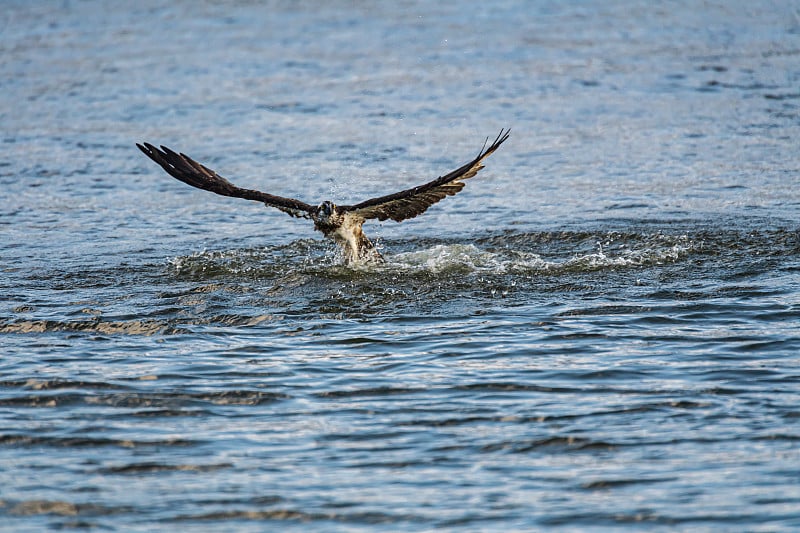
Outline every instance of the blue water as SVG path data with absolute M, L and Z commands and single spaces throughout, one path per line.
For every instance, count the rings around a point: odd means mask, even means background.
M 11 532 L 56 529 L 239 531 L 615 530 L 794 531 L 800 528 L 800 9 L 795 2 L 473 2 L 446 3 L 276 2 L 3 2 L 0 24 L 0 528 Z M 134 147 L 142 140 L 183 151 L 240 185 L 317 203 L 328 198 L 344 205 L 418 185 L 462 165 L 504 126 L 513 134 L 464 190 L 411 221 L 365 224 L 388 263 L 349 268 L 309 222 L 245 201 L 197 191 L 169 177 Z

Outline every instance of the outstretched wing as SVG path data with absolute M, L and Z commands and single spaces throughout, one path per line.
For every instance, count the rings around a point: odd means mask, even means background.
M 485 144 L 476 158 L 457 169 L 426 184 L 409 189 L 393 194 L 371 199 L 352 206 L 339 206 L 339 210 L 349 212 L 364 219 L 371 219 L 376 218 L 381 221 L 389 219 L 399 222 L 403 220 L 415 217 L 423 213 L 432 205 L 438 202 L 447 196 L 454 195 L 464 187 L 463 181 L 472 177 L 483 167 L 482 161 L 496 151 L 499 147 L 509 136 L 510 130 L 501 130 L 494 142 L 487 148 Z
M 175 178 L 189 185 L 224 196 L 235 197 L 262 202 L 268 206 L 275 207 L 295 217 L 309 218 L 315 207 L 295 199 L 279 197 L 255 190 L 240 188 L 233 184 L 210 169 L 181 153 L 177 153 L 162 145 L 160 149 L 148 143 L 137 144 L 137 147 L 147 156 L 162 167 L 166 172 Z

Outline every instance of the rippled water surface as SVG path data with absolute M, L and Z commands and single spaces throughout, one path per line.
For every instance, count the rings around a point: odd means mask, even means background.
M 90 2 L 10 2 L 0 20 L 0 529 L 29 532 L 48 529 L 254 531 L 627 529 L 793 531 L 800 529 L 800 13 L 795 2 L 542 2 L 450 3 L 140 2 L 129 5 Z M 461 165 L 504 126 L 512 135 L 461 193 L 404 224 L 370 222 L 364 227 L 386 256 L 387 264 L 348 268 L 311 224 L 250 202 L 211 195 L 175 181 L 135 149 L 134 142 L 162 143 L 189 154 L 239 184 L 316 203 L 325 199 L 349 203 L 418 185 Z

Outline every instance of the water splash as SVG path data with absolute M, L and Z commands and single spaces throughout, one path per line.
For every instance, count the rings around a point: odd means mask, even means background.
M 517 249 L 486 250 L 472 244 L 436 245 L 427 249 L 397 254 L 389 258 L 388 267 L 403 270 L 424 270 L 434 273 L 489 273 L 496 274 L 519 273 L 556 273 L 564 271 L 593 271 L 597 270 L 657 265 L 675 262 L 692 251 L 692 243 L 686 236 L 675 239 L 668 239 L 663 242 L 624 243 L 611 249 L 598 241 L 597 250 L 587 253 L 574 253 L 571 258 L 563 259 L 555 257 L 549 259 L 536 252 Z
M 423 270 L 435 273 L 450 273 L 487 272 L 499 274 L 517 270 L 545 270 L 553 264 L 541 258 L 538 254 L 524 251 L 511 251 L 507 253 L 501 253 L 483 250 L 472 244 L 440 244 L 427 249 L 397 254 L 388 258 L 388 268 L 403 270 Z
M 559 243 L 548 242 L 546 246 L 542 245 L 541 234 L 526 234 L 510 237 L 503 246 L 497 246 L 498 238 L 492 238 L 489 247 L 483 244 L 439 243 L 425 248 L 385 255 L 386 264 L 364 264 L 345 267 L 341 265 L 341 254 L 327 242 L 308 239 L 273 248 L 203 251 L 170 259 L 168 263 L 177 276 L 205 279 L 229 275 L 253 278 L 267 278 L 286 275 L 287 268 L 300 274 L 340 277 L 350 277 L 361 274 L 392 273 L 415 273 L 424 272 L 437 275 L 480 273 L 489 274 L 584 272 L 599 270 L 659 265 L 677 261 L 691 252 L 696 246 L 688 236 L 599 234 L 581 235 L 581 242 L 577 242 L 568 235 Z M 595 245 L 590 249 L 586 249 L 585 243 L 591 240 Z

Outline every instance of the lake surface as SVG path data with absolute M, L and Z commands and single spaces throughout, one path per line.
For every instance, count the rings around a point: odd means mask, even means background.
M 57 529 L 235 531 L 620 530 L 797 531 L 800 527 L 800 15 L 797 2 L 505 2 L 398 3 L 342 2 L 41 2 L 7 1 L 0 16 L 0 527 L 10 532 Z M 387 257 L 386 265 L 348 268 L 311 224 L 255 203 L 217 196 L 176 182 L 140 153 L 133 143 L 147 141 L 185 152 L 240 185 L 316 203 L 329 198 L 344 205 L 418 185 L 460 166 L 506 126 L 512 135 L 461 192 L 404 224 L 368 222 L 364 229 Z

